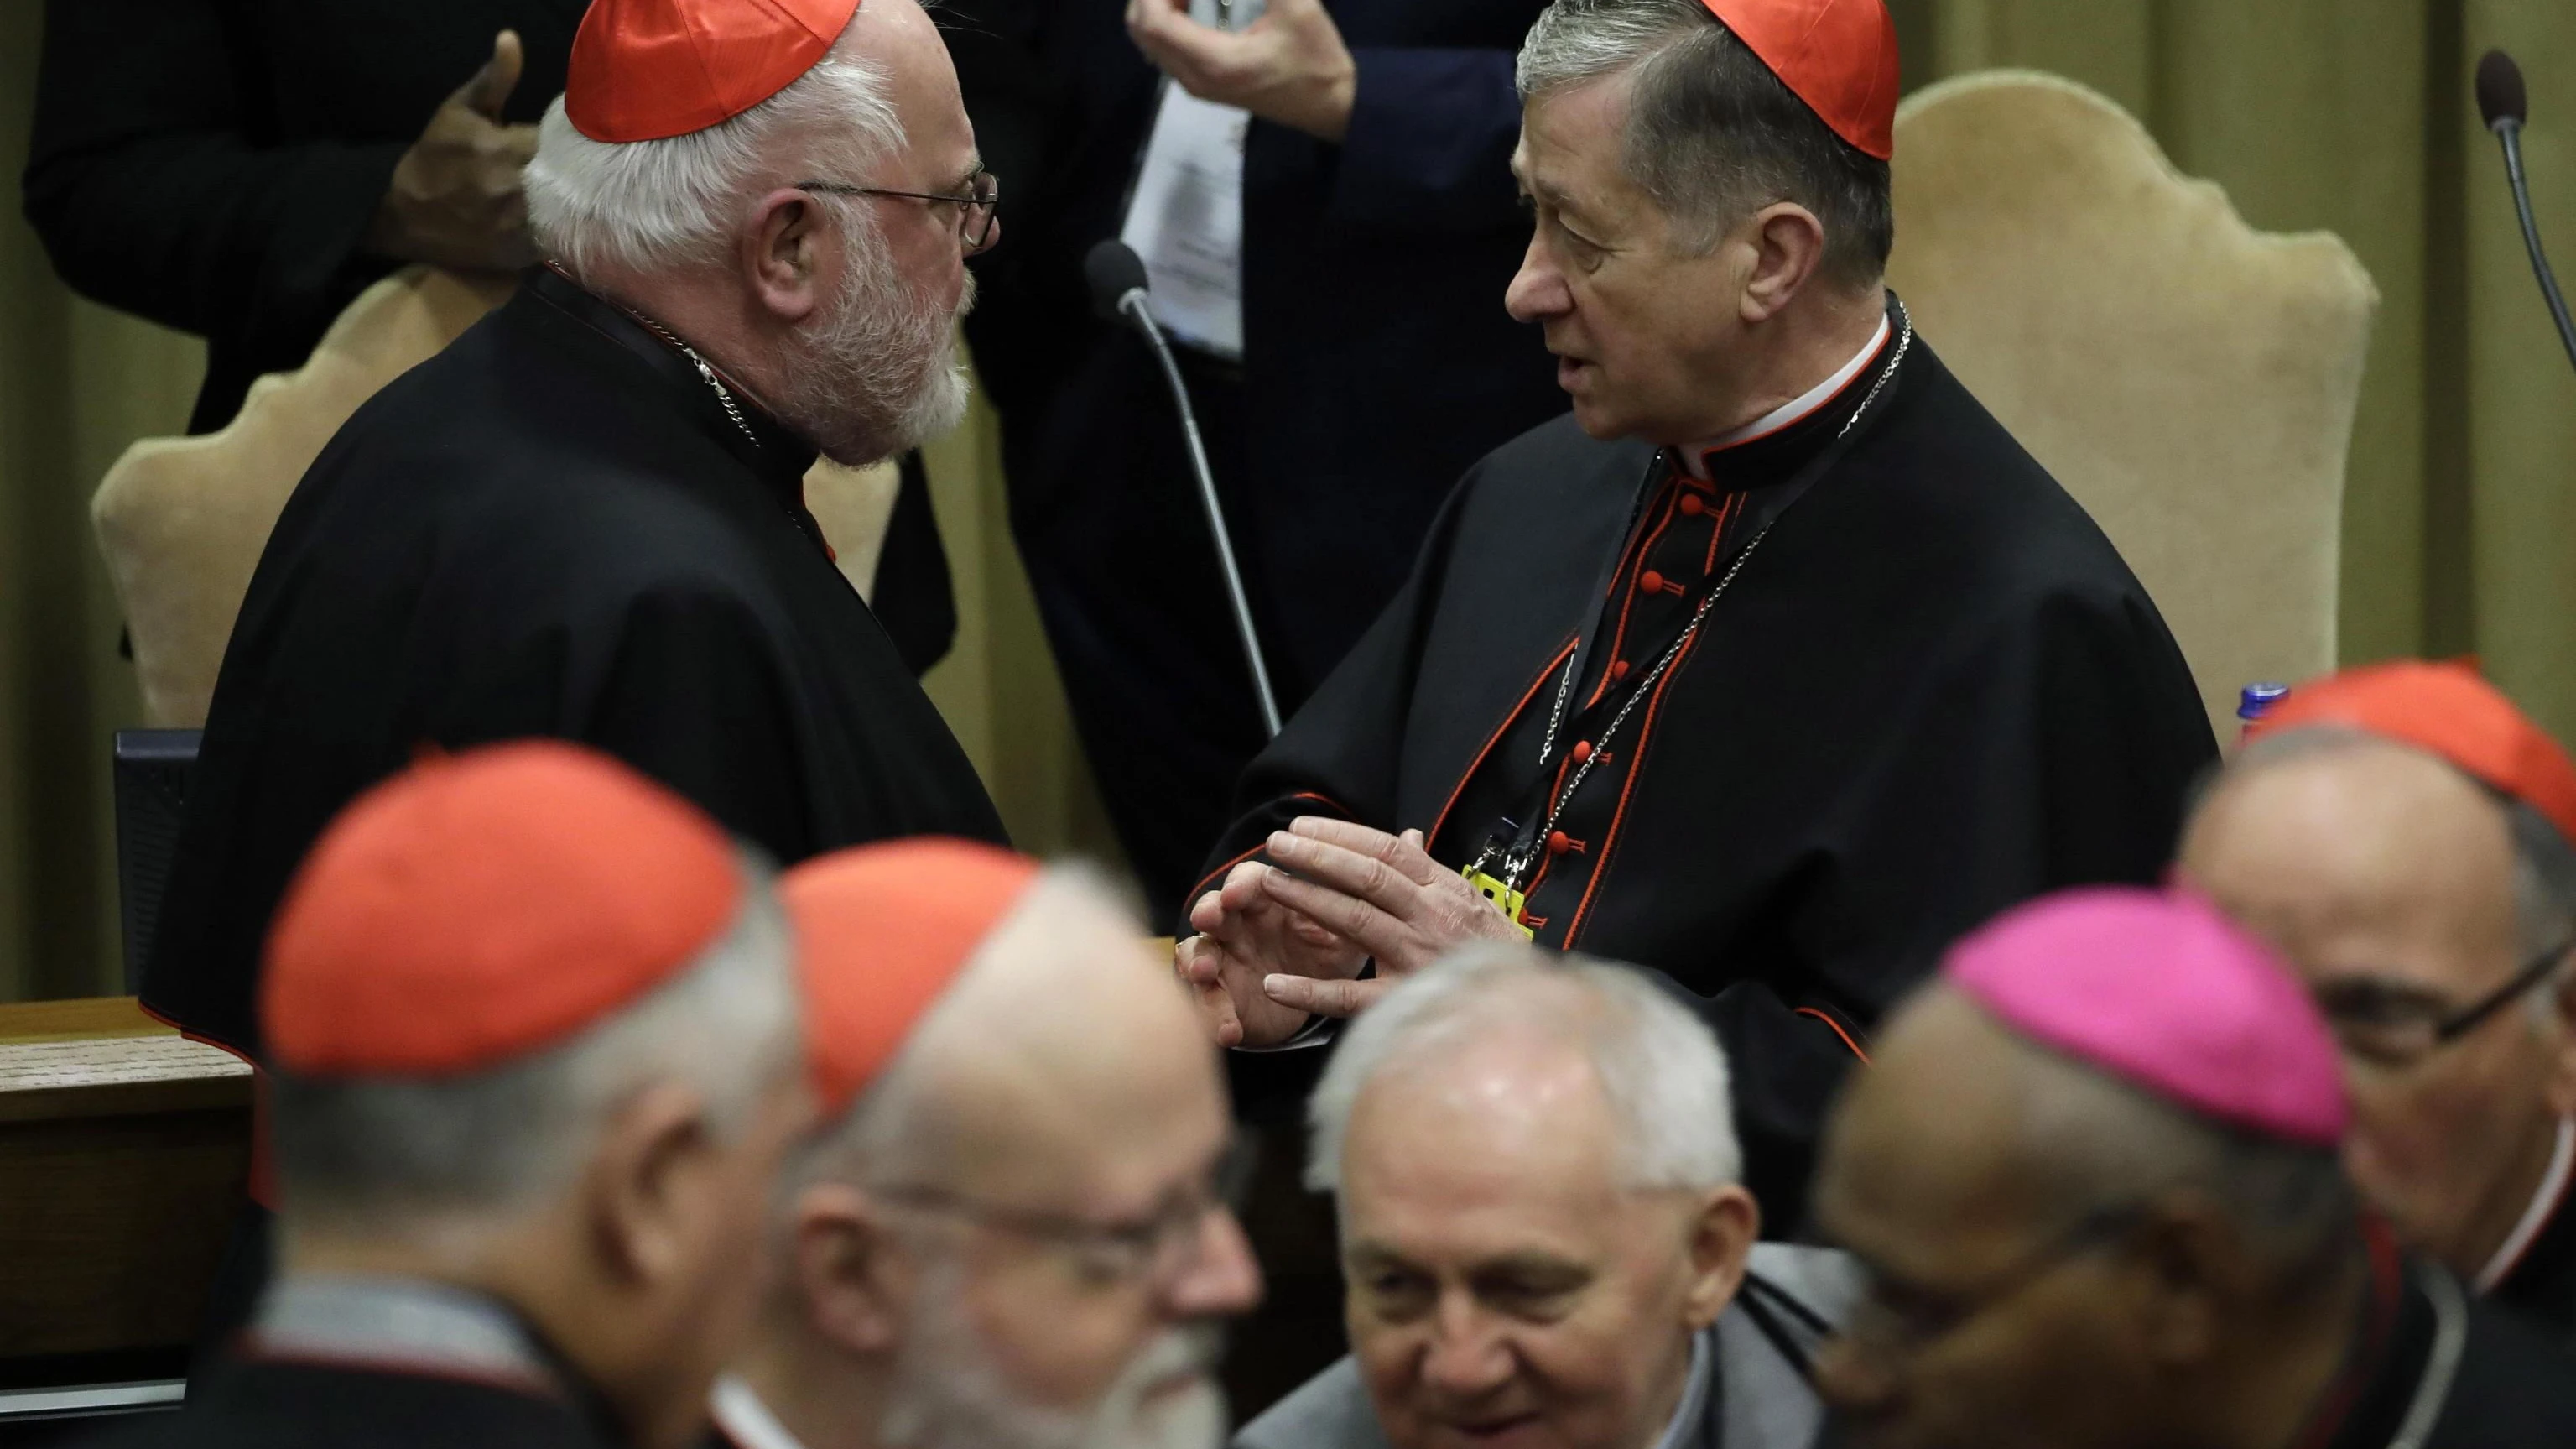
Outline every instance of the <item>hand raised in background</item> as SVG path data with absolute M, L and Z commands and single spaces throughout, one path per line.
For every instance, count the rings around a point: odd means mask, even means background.
M 382 256 L 471 271 L 514 271 L 537 260 L 528 232 L 521 172 L 535 151 L 537 127 L 501 123 L 503 108 L 519 81 L 524 59 L 520 38 L 513 30 L 497 34 L 491 58 L 437 109 L 419 138 L 400 159 L 365 240 L 366 250 Z
M 1130 0 L 1125 17 L 1131 37 L 1149 59 L 1189 93 L 1201 99 L 1236 106 L 1252 114 L 1337 143 L 1347 131 L 1356 91 L 1356 62 L 1321 0 L 1271 0 L 1262 16 L 1239 33 L 1199 24 L 1188 17 L 1188 0 Z

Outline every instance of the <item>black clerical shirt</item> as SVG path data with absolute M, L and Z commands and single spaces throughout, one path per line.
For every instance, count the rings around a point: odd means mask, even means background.
M 783 863 L 870 839 L 933 833 L 1002 841 L 1002 825 L 965 755 L 861 599 L 836 570 L 800 491 L 815 452 L 738 393 L 731 413 L 687 359 L 616 307 L 541 269 L 510 302 L 366 404 L 325 448 L 288 502 L 255 573 L 216 686 L 179 849 L 141 993 L 147 1005 L 195 1033 L 257 1054 L 254 986 L 260 942 L 291 870 L 338 809 L 421 751 L 541 734 L 588 742 L 674 787 Z
M 1539 942 L 1652 967 L 1697 1001 L 1728 1047 L 1749 1176 L 1775 1228 L 1797 1227 L 1812 1141 L 1828 1098 L 1880 1013 L 1924 976 L 1953 937 L 2013 903 L 2067 884 L 2152 881 L 2170 856 L 2186 786 L 2216 750 L 2191 674 L 2153 604 L 2098 528 L 1916 338 L 1902 350 L 1903 312 L 1891 302 L 1891 341 L 1829 401 L 1777 433 L 1715 454 L 1704 482 L 1647 443 L 1594 441 L 1566 418 L 1527 433 L 1472 468 L 1446 502 L 1410 580 L 1359 646 L 1248 771 L 1205 884 L 1299 814 L 1339 815 L 1388 830 L 1423 829 L 1435 859 L 1457 870 L 1518 835 L 1535 845 L 1524 918 Z M 1280 1109 L 1311 1082 L 1317 1052 L 1237 1059 L 1238 1086 L 1261 1108 Z

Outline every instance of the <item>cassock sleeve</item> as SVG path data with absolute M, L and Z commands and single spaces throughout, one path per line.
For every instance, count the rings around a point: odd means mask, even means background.
M 1860 761 L 1762 959 L 1709 963 L 1708 976 L 1734 982 L 1713 997 L 1693 997 L 1728 1050 L 1749 1176 L 1768 1183 L 1805 1183 L 1825 1112 L 1844 1073 L 1867 1049 L 1866 1029 L 1931 972 L 1950 942 L 2005 908 L 2057 888 L 2085 883 L 2153 883 L 2169 859 L 2189 783 L 2217 754 L 2187 668 L 2142 597 L 2125 591 L 2094 598 L 2062 593 L 2012 610 L 1929 674 L 1900 715 L 1819 743 L 1824 752 Z M 1783 1201 L 1773 1227 L 1795 1229 L 1800 1208 Z
M 94 300 L 188 332 L 245 338 L 255 355 L 284 338 L 311 338 L 329 324 L 334 282 L 351 263 L 406 146 L 399 144 L 256 145 L 244 95 L 245 37 L 230 32 L 219 0 L 51 0 L 47 7 L 29 163 L 21 183 L 25 212 L 66 284 Z
M 1355 48 L 1356 90 L 1329 212 L 1337 220 L 1418 231 L 1477 232 L 1514 226 L 1520 221 L 1509 159 L 1520 128 L 1521 108 L 1513 83 L 1513 55 L 1497 48 Z

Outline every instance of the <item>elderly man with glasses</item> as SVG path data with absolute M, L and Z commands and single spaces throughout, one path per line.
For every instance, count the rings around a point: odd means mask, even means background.
M 2292 692 L 2198 804 L 2183 841 L 2181 870 L 2232 914 L 2275 942 L 2306 980 L 2341 1043 L 2356 1119 L 2345 1157 L 2353 1178 L 2408 1239 L 2500 1302 L 2540 1318 L 2563 1340 L 2576 1342 L 2576 1217 L 2566 1206 L 2576 1150 L 2576 884 L 2576 763 L 2506 698 L 2463 665 L 2404 662 L 2359 669 Z
M 800 940 L 823 1125 L 776 1194 L 775 1240 L 784 1269 L 734 1374 L 718 1383 L 713 1408 L 720 1449 L 1216 1449 L 1227 1421 L 1213 1373 L 1221 1321 L 1253 1306 L 1261 1282 L 1228 1201 L 1243 1180 L 1215 1055 L 1133 920 L 1079 870 L 1050 870 L 993 848 L 948 840 L 868 845 L 791 870 L 781 890 Z
M 869 609 L 843 578 L 800 490 L 818 453 L 855 465 L 891 455 L 952 426 L 967 401 L 950 334 L 972 291 L 964 259 L 997 239 L 998 184 L 983 170 L 944 45 L 916 0 L 597 0 L 572 45 L 566 93 L 544 116 L 526 182 L 532 233 L 546 259 L 511 301 L 368 403 L 327 447 L 291 497 L 251 584 L 214 696 L 144 1000 L 191 1032 L 257 1057 L 261 1047 L 251 1012 L 258 945 L 290 869 L 334 810 L 422 748 L 542 734 L 592 743 L 665 782 L 783 863 L 873 839 L 933 833 L 1000 841 L 1004 829 L 971 765 Z
M 2009 913 L 1953 947 L 1936 982 L 1899 1011 L 1830 1121 L 1814 1200 L 1821 1232 L 1850 1251 L 1869 1284 L 1842 1335 L 1819 1355 L 1817 1381 L 1848 1442 L 1863 1449 L 2215 1449 L 2503 1449 L 2576 1443 L 2576 1378 L 2551 1340 L 2478 1298 L 2445 1266 L 2402 1250 L 2360 1201 L 2337 1161 L 2351 1118 L 2335 1037 L 2293 972 L 2267 947 L 2195 894 L 2110 887 L 2062 893 Z

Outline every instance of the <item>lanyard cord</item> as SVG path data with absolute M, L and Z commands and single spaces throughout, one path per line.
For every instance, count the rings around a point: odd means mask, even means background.
M 1653 665 L 1628 692 L 1619 709 L 1561 790 L 1555 793 L 1543 822 L 1513 843 L 1504 861 L 1507 884 L 1516 891 L 1539 853 L 1540 845 L 1554 830 L 1562 814 L 1639 701 L 1652 695 L 1657 684 L 1695 637 L 1705 618 L 1779 520 L 1775 515 L 1739 550 L 1730 566 L 1698 604 L 1686 625 Z M 1914 332 L 1909 312 L 1893 356 L 1833 441 L 1840 444 L 1864 418 L 1906 358 Z M 1580 657 L 1569 657 L 1555 694 L 1539 757 L 1541 773 L 1554 756 L 1556 742 L 1566 717 Z M 1496 851 L 1490 845 L 1472 868 L 1481 870 Z

